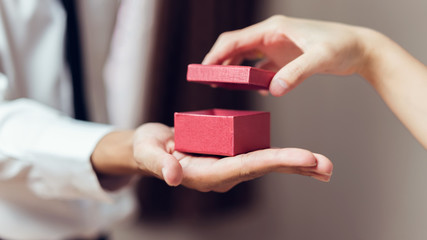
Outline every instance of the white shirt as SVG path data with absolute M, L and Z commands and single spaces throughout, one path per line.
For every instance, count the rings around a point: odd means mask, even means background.
M 98 141 L 107 133 L 112 131 L 112 126 L 79 121 L 72 119 L 72 100 L 70 79 L 64 58 L 64 41 L 66 16 L 58 0 L 2 0 L 0 4 L 0 238 L 9 239 L 60 239 L 74 237 L 86 237 L 95 236 L 101 231 L 106 230 L 133 211 L 136 203 L 130 194 L 130 189 L 126 187 L 115 193 L 106 192 L 101 187 L 90 163 L 90 156 Z M 96 88 L 103 83 L 91 84 Z M 106 101 L 96 100 L 98 104 Z

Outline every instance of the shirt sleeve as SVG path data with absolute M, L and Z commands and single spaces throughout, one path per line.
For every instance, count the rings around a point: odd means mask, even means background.
M 110 126 L 101 124 L 79 121 L 63 115 L 59 112 L 29 99 L 19 99 L 0 103 L 0 162 L 4 162 L 0 166 L 0 180 L 15 178 L 23 175 L 27 176 L 27 183 L 29 188 L 40 197 L 50 199 L 74 199 L 89 198 L 101 201 L 111 201 L 107 193 L 103 190 L 91 165 L 90 157 L 99 140 L 114 129 Z

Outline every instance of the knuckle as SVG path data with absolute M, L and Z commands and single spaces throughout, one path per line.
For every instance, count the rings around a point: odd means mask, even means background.
M 278 31 L 283 27 L 287 20 L 285 16 L 281 15 L 275 15 L 266 20 L 268 24 L 272 29 L 273 30 Z
M 321 44 L 315 49 L 317 55 L 322 59 L 324 59 L 328 57 L 329 56 L 335 56 L 338 51 L 338 50 L 335 44 L 327 42 L 325 42 Z
M 226 41 L 230 38 L 231 32 L 224 32 L 220 34 L 218 38 L 218 41 Z
M 239 40 L 232 36 L 235 36 L 234 33 L 238 33 L 239 30 L 235 30 L 237 31 L 229 32 L 225 32 L 220 35 L 218 39 L 219 44 L 218 47 L 225 49 L 229 51 L 237 51 L 239 47 Z
M 282 15 L 277 14 L 275 15 L 274 15 L 269 18 L 268 17 L 268 21 L 275 23 L 279 23 L 285 20 L 286 17 Z

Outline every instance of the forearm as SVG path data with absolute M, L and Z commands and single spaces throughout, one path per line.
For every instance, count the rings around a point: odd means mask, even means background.
M 366 46 L 365 59 L 365 64 L 361 67 L 359 72 L 364 78 L 368 80 L 392 110 L 404 124 L 421 143 L 427 149 L 427 69 L 425 65 L 417 60 L 397 44 L 385 36 L 374 31 L 366 29 L 362 31 L 364 41 Z

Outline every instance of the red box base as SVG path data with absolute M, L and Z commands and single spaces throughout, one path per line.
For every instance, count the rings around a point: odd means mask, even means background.
M 227 156 L 234 156 L 239 154 L 270 147 L 270 113 L 258 111 L 245 111 L 217 109 L 206 110 L 187 112 L 175 113 L 175 150 L 192 153 Z
M 275 72 L 267 71 L 262 69 L 246 66 L 222 65 L 212 65 L 190 64 L 187 70 L 187 81 L 208 84 L 214 84 L 220 87 L 243 90 L 253 90 L 268 89 L 271 81 L 275 74 Z

